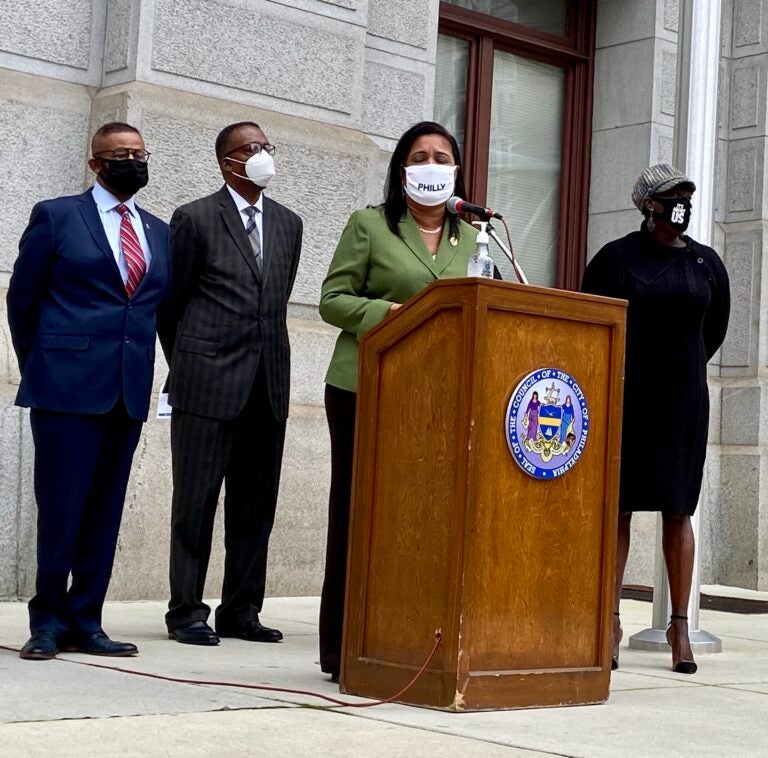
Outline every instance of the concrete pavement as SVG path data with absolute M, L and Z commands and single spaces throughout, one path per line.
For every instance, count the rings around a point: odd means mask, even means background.
M 54 662 L 26 662 L 9 650 L 0 650 L 0 755 L 6 758 L 21 756 L 270 756 L 274 758 L 381 756 L 416 758 L 423 756 L 574 756 L 596 758 L 607 756 L 740 756 L 768 756 L 768 615 L 739 615 L 702 610 L 702 628 L 723 638 L 723 654 L 698 657 L 699 673 L 688 677 L 672 673 L 669 655 L 621 649 L 621 669 L 613 675 L 611 699 L 602 706 L 455 714 L 397 705 L 361 709 L 319 710 L 322 701 L 301 695 L 163 681 L 77 664 L 96 663 L 173 677 L 277 686 L 338 695 L 338 688 L 321 675 L 317 663 L 317 598 L 268 599 L 262 619 L 284 630 L 285 642 L 275 646 L 227 639 L 217 648 L 199 648 L 168 641 L 163 624 L 162 602 L 108 602 L 103 626 L 114 638 L 137 642 L 142 654 L 134 659 L 104 659 L 64 653 Z M 19 648 L 27 636 L 26 606 L 21 603 L 0 603 L 0 645 Z M 626 638 L 649 624 L 652 607 L 647 603 L 625 600 L 621 606 Z M 749 593 L 767 600 L 767 593 Z M 705 588 L 715 594 L 724 588 Z

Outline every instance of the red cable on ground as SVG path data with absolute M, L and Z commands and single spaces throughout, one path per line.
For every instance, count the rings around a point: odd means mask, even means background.
M 413 677 L 400 691 L 388 698 L 364 703 L 349 702 L 311 691 L 252 684 L 190 679 L 168 676 L 107 665 L 67 659 L 58 659 L 68 663 L 139 676 L 154 679 L 176 683 L 261 690 L 314 697 L 335 703 L 331 706 L 308 706 L 317 709 L 331 709 L 340 707 L 359 708 L 366 708 L 390 703 L 397 700 L 411 688 L 422 675 L 429 665 L 435 654 L 442 640 L 442 634 L 441 630 L 436 630 L 434 645 L 429 655 L 417 673 Z M 20 653 L 19 649 L 0 645 L 0 649 Z

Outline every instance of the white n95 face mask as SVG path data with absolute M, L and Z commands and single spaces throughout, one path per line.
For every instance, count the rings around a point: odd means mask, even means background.
M 232 158 L 227 159 L 239 163 L 244 164 L 246 176 L 235 174 L 237 177 L 249 180 L 259 187 L 266 188 L 269 182 L 276 172 L 273 158 L 263 150 L 260 153 L 253 155 L 245 162 Z
M 406 180 L 405 189 L 406 194 L 414 201 L 425 206 L 435 206 L 445 202 L 453 195 L 455 182 L 456 166 L 443 164 L 423 164 L 405 167 Z

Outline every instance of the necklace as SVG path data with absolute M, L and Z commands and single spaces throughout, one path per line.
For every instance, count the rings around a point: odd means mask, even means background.
M 438 227 L 434 229 L 426 229 L 419 226 L 418 228 L 422 233 L 429 234 L 437 234 L 441 232 L 443 228 L 442 224 L 441 226 Z

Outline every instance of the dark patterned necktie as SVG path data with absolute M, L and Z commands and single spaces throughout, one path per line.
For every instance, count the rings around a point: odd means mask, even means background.
M 244 209 L 249 218 L 246 226 L 246 230 L 254 255 L 259 272 L 262 273 L 262 255 L 261 244 L 258 227 L 256 223 L 256 214 L 260 211 L 254 206 L 249 206 Z

